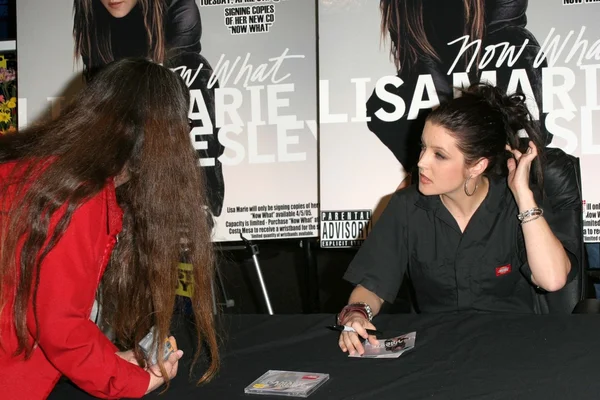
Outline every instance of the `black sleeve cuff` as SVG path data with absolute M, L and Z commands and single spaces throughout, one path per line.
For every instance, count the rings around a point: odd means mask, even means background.
M 365 276 L 360 274 L 361 273 L 355 274 L 350 268 L 343 277 L 345 280 L 355 285 L 355 286 L 360 285 L 366 289 L 372 292 L 385 301 L 391 304 L 395 302 L 399 289 L 395 290 L 396 291 L 387 289 L 387 290 L 374 279 Z
M 568 257 L 570 261 L 571 267 L 570 271 L 567 277 L 567 283 L 571 282 L 579 273 L 579 268 L 580 264 L 578 259 L 574 254 L 567 250 L 565 250 Z
M 580 265 L 578 259 L 574 254 L 569 251 L 565 249 L 565 251 L 570 261 L 571 267 L 570 271 L 567 276 L 567 283 L 571 282 L 577 276 L 579 272 L 578 270 Z M 532 285 L 536 286 L 532 281 L 532 272 L 527 261 L 520 267 L 520 271 L 524 276 Z

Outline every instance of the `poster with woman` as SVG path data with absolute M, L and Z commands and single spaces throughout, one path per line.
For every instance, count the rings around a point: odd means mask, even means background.
M 318 225 L 315 219 L 317 206 L 316 115 L 316 52 L 315 3 L 292 1 L 134 0 L 61 0 L 46 2 L 23 0 L 18 5 L 20 126 L 45 118 L 56 116 L 69 98 L 101 68 L 109 62 L 126 57 L 144 57 L 168 66 L 182 77 L 190 89 L 190 137 L 208 181 L 209 204 L 198 204 L 210 211 L 215 224 L 214 241 L 238 241 L 242 232 L 248 239 L 271 239 L 316 236 Z
M 527 97 L 529 111 L 539 123 L 548 147 L 558 147 L 581 159 L 584 206 L 585 225 L 589 227 L 598 221 L 600 198 L 594 166 L 600 159 L 598 124 L 597 76 L 600 35 L 592 17 L 599 9 L 600 3 L 556 0 L 345 0 L 341 1 L 319 0 L 321 132 L 320 157 L 321 242 L 324 247 L 359 246 L 391 194 L 405 183 L 405 178 L 415 169 L 420 150 L 420 136 L 427 113 L 439 103 L 458 94 L 457 89 L 478 81 L 490 82 L 511 92 L 522 91 Z M 599 231 L 585 229 L 586 241 L 597 241 Z

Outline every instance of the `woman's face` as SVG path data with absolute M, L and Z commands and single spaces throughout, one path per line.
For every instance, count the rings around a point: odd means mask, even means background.
M 139 0 L 100 0 L 109 13 L 115 18 L 122 18 L 128 15 L 130 11 L 134 8 L 138 1 Z
M 418 164 L 419 172 L 419 191 L 425 195 L 429 195 L 450 194 L 462 190 L 468 171 L 465 167 L 465 160 L 463 155 L 456 144 L 456 139 L 450 135 L 446 129 L 427 120 L 422 135 L 422 148 Z

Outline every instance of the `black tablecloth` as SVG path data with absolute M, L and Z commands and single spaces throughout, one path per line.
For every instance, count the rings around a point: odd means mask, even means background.
M 386 338 L 413 331 L 417 331 L 416 348 L 395 359 L 368 359 L 348 358 L 337 346 L 337 334 L 324 328 L 334 322 L 333 315 L 242 315 L 221 317 L 224 330 L 222 367 L 218 377 L 208 385 L 197 388 L 189 382 L 184 367 L 168 391 L 159 397 L 166 399 L 193 399 L 274 398 L 270 396 L 245 395 L 244 388 L 269 369 L 329 373 L 331 379 L 309 397 L 314 400 L 323 399 L 562 399 L 600 399 L 600 317 L 594 315 L 532 316 L 471 314 L 466 315 L 380 315 L 375 321 L 377 328 L 383 331 Z M 84 399 L 88 397 L 63 385 L 53 393 L 53 399 L 65 398 Z

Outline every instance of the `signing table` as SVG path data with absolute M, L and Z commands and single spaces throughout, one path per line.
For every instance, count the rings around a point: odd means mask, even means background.
M 168 392 L 157 397 L 164 399 L 259 399 L 286 398 L 244 394 L 244 388 L 269 369 L 327 373 L 331 379 L 310 396 L 311 400 L 328 399 L 544 399 L 600 399 L 600 317 L 596 315 L 529 316 L 475 314 L 435 315 L 381 315 L 373 321 L 386 338 L 413 331 L 417 332 L 415 348 L 396 359 L 368 359 L 348 358 L 337 346 L 338 334 L 324 328 L 334 323 L 334 315 L 241 315 L 221 317 L 223 348 L 222 366 L 218 378 L 206 386 L 197 388 L 187 381 L 187 371 L 182 367 Z M 90 397 L 63 384 L 53 394 L 51 399 L 86 399 Z M 176 334 L 182 337 L 180 343 L 185 343 L 185 329 L 180 325 Z

